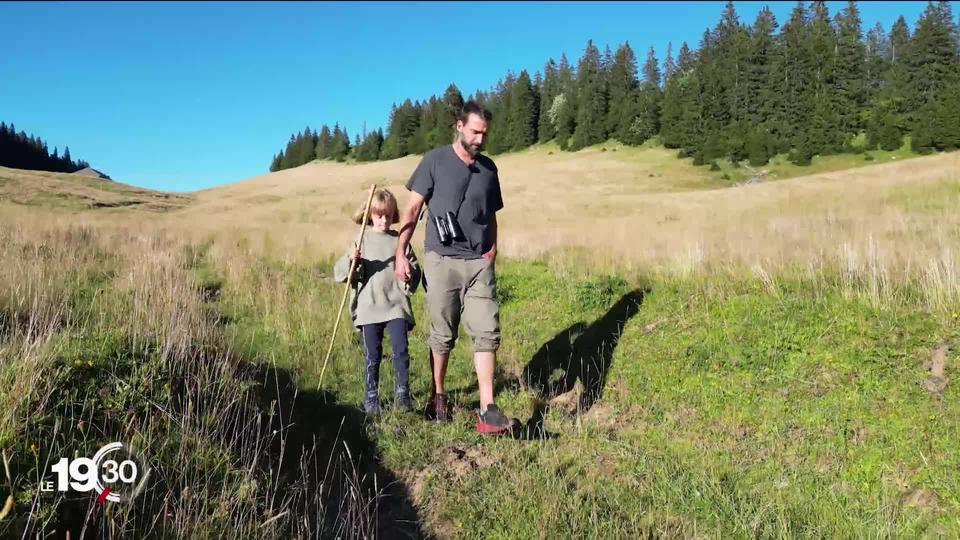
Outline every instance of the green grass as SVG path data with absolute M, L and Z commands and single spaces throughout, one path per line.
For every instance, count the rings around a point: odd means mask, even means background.
M 751 167 L 757 171 L 767 171 L 766 175 L 762 177 L 760 181 L 771 181 L 816 174 L 851 169 L 866 166 L 919 157 L 919 155 L 910 151 L 909 137 L 906 137 L 903 145 L 899 149 L 892 151 L 886 151 L 878 149 L 872 150 L 861 153 L 845 153 L 823 156 L 814 156 L 810 165 L 804 166 L 795 165 L 788 160 L 788 154 L 779 154 L 770 159 L 769 163 L 763 166 Z M 746 180 L 755 174 L 742 164 L 736 166 L 727 158 L 716 160 L 720 170 L 711 173 L 718 178 L 733 184 Z M 710 164 L 702 166 L 705 171 Z
M 960 457 L 958 389 L 952 382 L 940 398 L 919 387 L 930 352 L 941 340 L 957 341 L 956 318 L 925 312 L 907 300 L 878 308 L 835 285 L 787 275 L 776 279 L 775 290 L 749 275 L 734 273 L 702 277 L 568 275 L 541 261 L 498 261 L 503 337 L 499 370 L 503 385 L 498 401 L 507 413 L 527 423 L 540 402 L 514 382 L 541 347 L 571 327 L 584 334 L 628 290 L 648 289 L 638 313 L 629 319 L 613 354 L 601 399 L 583 415 L 571 414 L 560 405 L 546 407 L 543 424 L 550 438 L 526 441 L 484 438 L 472 431 L 477 398 L 468 337 L 463 335 L 450 360 L 447 387 L 456 407 L 455 422 L 445 426 L 431 426 L 415 416 L 389 412 L 369 429 L 386 465 L 417 489 L 429 506 L 420 511 L 429 528 L 445 535 L 467 538 L 561 537 L 632 538 L 641 530 L 658 537 L 935 537 L 960 535 L 960 480 L 954 471 Z M 238 342 L 253 343 L 273 360 L 298 370 L 303 386 L 312 388 L 333 321 L 331 313 L 296 309 L 268 317 L 254 305 L 232 325 Z M 356 407 L 362 398 L 362 349 L 343 325 L 325 386 Z M 263 276 L 286 276 L 287 293 L 304 305 L 339 306 L 339 290 L 319 279 L 329 261 L 311 268 L 262 267 Z M 419 324 L 411 336 L 413 392 L 422 402 L 428 389 L 425 307 L 419 294 L 413 303 Z M 389 403 L 393 372 L 387 359 L 381 373 L 382 397 Z M 551 376 L 564 377 L 562 365 Z
M 569 250 L 536 260 L 497 260 L 502 337 L 498 369 L 499 405 L 528 428 L 526 440 L 483 437 L 472 430 L 478 398 L 469 338 L 464 332 L 450 360 L 446 386 L 456 409 L 453 423 L 439 427 L 393 410 L 359 428 L 375 446 L 377 462 L 400 478 L 417 499 L 421 528 L 442 537 L 475 538 L 551 537 L 638 538 L 957 537 L 960 533 L 960 391 L 954 380 L 937 396 L 921 387 L 932 350 L 942 343 L 959 344 L 958 306 L 932 312 L 923 308 L 923 292 L 907 281 L 880 303 L 855 293 L 829 272 L 814 278 L 790 269 L 764 281 L 745 270 L 721 269 L 684 276 L 637 271 L 608 274 L 591 270 L 589 251 Z M 73 277 L 64 327 L 52 337 L 44 387 L 56 389 L 20 433 L 1 433 L 0 442 L 16 454 L 15 469 L 24 475 L 17 508 L 30 508 L 40 458 L 32 444 L 54 445 L 42 451 L 82 452 L 128 432 L 121 427 L 137 419 L 154 418 L 132 436 L 167 470 L 170 493 L 201 484 L 206 493 L 184 526 L 216 537 L 233 526 L 227 507 L 242 513 L 245 531 L 261 527 L 269 495 L 250 486 L 273 477 L 261 461 L 238 461 L 218 413 L 253 414 L 246 394 L 257 381 L 233 380 L 229 363 L 239 359 L 289 370 L 305 395 L 314 391 L 344 288 L 331 280 L 332 258 L 301 264 L 255 256 L 237 262 L 211 242 L 185 248 L 172 271 L 187 273 L 214 335 L 190 344 L 196 355 L 173 361 L 162 353 L 164 336 L 126 324 L 127 313 L 135 313 L 132 292 L 115 286 L 126 272 L 118 256 L 98 251 L 89 230 L 69 237 L 69 244 L 87 252 L 82 274 Z M 362 399 L 363 350 L 344 313 L 322 388 L 355 412 Z M 421 404 L 429 388 L 426 339 L 429 327 L 422 293 L 413 299 L 418 324 L 410 336 L 412 392 Z M 388 342 L 381 372 L 382 399 L 390 404 L 393 384 Z M 93 419 L 79 436 L 52 435 L 59 418 L 77 430 L 73 417 Z M 925 208 L 943 198 L 958 197 L 954 186 L 944 185 L 942 193 L 902 201 Z M 174 399 L 174 387 L 198 380 L 195 401 Z M 225 407 L 192 415 L 193 406 L 210 407 L 214 397 Z M 597 390 L 596 399 L 575 399 L 580 388 Z M 53 518 L 49 496 L 37 516 Z M 949 353 L 946 373 L 955 373 L 956 353 Z M 643 298 L 634 310 L 623 300 Z M 149 504 L 161 505 L 159 490 Z

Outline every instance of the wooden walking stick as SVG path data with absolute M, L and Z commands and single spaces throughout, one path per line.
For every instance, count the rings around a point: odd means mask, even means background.
M 341 303 L 338 311 L 334 328 L 326 354 L 319 379 L 317 390 L 321 388 L 323 378 L 328 361 L 330 357 L 340 322 L 342 314 L 350 289 L 353 274 L 360 257 L 356 257 L 351 263 L 347 277 L 346 285 Z M 370 207 L 376 188 L 376 184 L 371 184 L 368 199 L 364 209 L 359 239 L 356 247 L 357 251 L 361 249 L 365 229 L 368 220 Z

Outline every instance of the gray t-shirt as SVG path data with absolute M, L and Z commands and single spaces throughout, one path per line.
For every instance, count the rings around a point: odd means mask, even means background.
M 474 163 L 468 166 L 459 158 L 451 145 L 446 145 L 427 152 L 407 183 L 406 188 L 423 196 L 428 206 L 427 226 L 424 245 L 424 252 L 432 251 L 444 256 L 466 259 L 478 259 L 492 247 L 493 240 L 489 225 L 496 212 L 503 208 L 503 204 L 497 169 L 493 161 L 486 156 L 477 155 Z M 434 219 L 436 215 L 444 216 L 448 210 L 453 212 L 466 240 L 452 240 L 448 246 L 441 244 Z

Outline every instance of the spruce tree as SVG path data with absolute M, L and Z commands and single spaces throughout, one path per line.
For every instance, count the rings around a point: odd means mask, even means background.
M 637 72 L 637 61 L 629 42 L 626 42 L 618 48 L 611 65 L 608 80 L 609 102 L 607 120 L 607 132 L 615 132 L 622 141 L 625 134 L 621 126 L 624 122 L 624 117 L 635 112 L 635 106 L 630 102 L 636 98 L 632 94 L 638 89 Z M 632 118 L 627 118 L 627 127 L 632 122 Z
M 776 120 L 771 126 L 776 129 L 774 135 L 778 142 L 778 149 L 782 151 L 800 143 L 806 131 L 805 125 L 811 117 L 814 99 L 813 81 L 813 63 L 810 52 L 809 39 L 808 14 L 803 2 L 798 2 L 793 10 L 789 19 L 780 29 L 778 52 L 773 71 L 778 75 L 775 97 Z
M 442 144 L 449 144 L 453 141 L 456 124 L 456 118 L 463 106 L 464 102 L 463 96 L 458 88 L 455 84 L 451 83 L 444 92 L 443 101 L 443 112 L 437 116 L 437 122 L 439 134 L 437 143 Z
M 551 118 L 549 113 L 555 99 L 560 94 L 558 68 L 554 60 L 551 58 L 545 63 L 540 101 L 540 108 L 538 116 L 538 125 L 537 129 L 539 142 L 545 142 L 551 140 L 556 137 L 557 130 Z
M 331 158 L 332 139 L 332 135 L 328 126 L 325 123 L 322 127 L 317 139 L 315 150 L 315 155 L 317 159 L 325 160 Z
M 936 121 L 934 115 L 942 97 L 944 88 L 956 79 L 957 46 L 955 28 L 949 2 L 929 3 L 917 23 L 915 32 L 909 45 L 905 62 L 909 79 L 908 107 L 915 112 L 915 126 L 924 123 L 929 124 Z
M 851 0 L 836 16 L 836 58 L 834 78 L 834 86 L 836 90 L 836 103 L 840 131 L 848 135 L 858 133 L 863 127 L 861 119 L 866 103 L 866 53 L 862 38 L 861 21 L 856 2 Z
M 631 92 L 631 102 L 622 115 L 623 121 L 618 127 L 618 138 L 626 144 L 638 145 L 657 134 L 660 130 L 660 114 L 661 96 L 660 81 L 661 77 L 658 63 L 653 47 L 650 46 L 643 69 L 643 81 L 639 89 Z
M 509 112 L 509 138 L 510 146 L 515 149 L 520 149 L 528 147 L 536 142 L 537 136 L 536 132 L 538 120 L 539 108 L 538 97 L 527 72 L 523 69 L 517 79 L 510 95 Z
M 603 74 L 599 49 L 593 44 L 592 40 L 588 40 L 584 53 L 578 64 L 576 81 L 577 95 L 577 110 L 576 125 L 570 148 L 575 151 L 588 146 L 599 143 L 605 140 L 607 135 L 606 130 L 607 97 Z
M 875 26 L 867 32 L 865 44 L 864 85 L 865 99 L 872 102 L 883 87 L 891 64 L 891 47 L 889 38 L 878 21 Z
M 810 120 L 807 124 L 807 142 L 811 147 L 813 154 L 831 154 L 842 150 L 845 137 L 840 124 L 841 112 L 835 85 L 837 40 L 825 1 L 819 0 L 811 3 L 812 16 L 809 39 L 810 53 L 814 68 L 812 85 L 814 106 Z
M 774 14 L 765 6 L 758 14 L 749 34 L 749 40 L 747 56 L 747 67 L 745 71 L 745 120 L 749 125 L 766 127 L 772 122 L 775 111 L 777 80 L 773 65 L 779 53 L 775 33 L 778 27 Z
M 302 165 L 311 162 L 315 157 L 315 145 L 312 131 L 311 131 L 308 125 L 301 134 L 298 143 L 298 149 L 297 164 Z

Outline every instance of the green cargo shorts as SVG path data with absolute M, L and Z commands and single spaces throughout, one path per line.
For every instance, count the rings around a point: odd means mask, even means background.
M 469 260 L 443 256 L 429 250 L 424 256 L 423 270 L 427 285 L 426 296 L 431 327 L 428 345 L 435 352 L 442 354 L 452 350 L 457 340 L 461 319 L 465 330 L 472 339 L 474 352 L 492 352 L 498 350 L 500 342 L 499 307 L 496 298 L 495 262 L 487 258 Z

